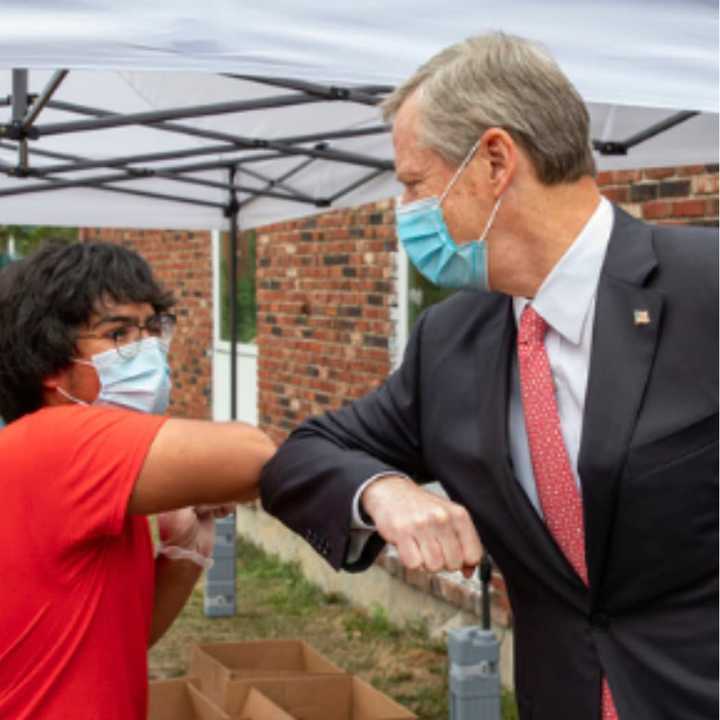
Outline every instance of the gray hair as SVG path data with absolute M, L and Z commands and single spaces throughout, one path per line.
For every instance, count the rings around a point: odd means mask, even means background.
M 385 120 L 391 120 L 406 100 L 417 90 L 422 144 L 436 151 L 453 166 L 459 165 L 472 147 L 489 127 L 498 127 L 506 130 L 528 155 L 540 181 L 548 185 L 574 181 L 585 175 L 594 176 L 596 171 L 590 140 L 588 111 L 578 93 L 556 63 L 544 50 L 524 39 L 499 33 L 470 37 L 441 51 L 420 67 L 416 73 L 391 93 L 381 104 Z

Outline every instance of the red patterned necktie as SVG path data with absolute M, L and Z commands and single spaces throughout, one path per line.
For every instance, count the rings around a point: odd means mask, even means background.
M 553 379 L 544 341 L 548 326 L 544 319 L 528 304 L 522 313 L 517 340 L 521 394 L 532 464 L 539 500 L 548 528 L 570 563 L 587 586 L 588 576 L 585 555 L 585 535 L 582 502 L 562 435 Z M 602 679 L 602 720 L 614 720 L 618 718 L 606 678 Z

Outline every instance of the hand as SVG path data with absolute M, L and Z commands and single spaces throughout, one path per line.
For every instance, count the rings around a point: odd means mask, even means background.
M 407 478 L 399 476 L 385 476 L 373 482 L 363 491 L 361 502 L 365 510 L 371 517 L 380 535 L 387 541 L 396 545 L 402 564 L 409 569 L 423 569 L 433 572 L 444 570 L 456 571 L 461 569 L 466 577 L 470 576 L 479 562 L 481 555 L 481 544 L 470 515 L 464 507 L 421 488 Z
M 228 513 L 228 508 L 232 511 L 233 506 L 201 506 L 197 508 L 189 507 L 163 513 L 157 515 L 158 529 L 161 542 L 166 546 L 172 546 L 196 552 L 205 557 L 211 557 L 214 544 L 214 519 Z
M 199 505 L 194 508 L 197 515 L 200 516 L 211 514 L 218 519 L 226 516 L 235 511 L 235 504 L 217 504 L 215 505 Z

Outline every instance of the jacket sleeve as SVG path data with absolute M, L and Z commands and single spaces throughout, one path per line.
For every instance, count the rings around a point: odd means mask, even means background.
M 359 571 L 368 567 L 385 544 L 377 533 L 371 536 L 358 560 L 350 565 L 346 560 L 352 516 L 352 501 L 357 490 L 367 479 L 379 473 L 396 472 L 407 474 L 420 482 L 429 481 L 423 457 L 420 436 L 420 397 L 419 388 L 421 345 L 427 317 L 425 312 L 417 322 L 408 344 L 402 364 L 378 389 L 342 408 L 304 421 L 290 436 L 263 470 L 261 481 L 261 497 L 264 508 L 307 541 L 336 569 Z

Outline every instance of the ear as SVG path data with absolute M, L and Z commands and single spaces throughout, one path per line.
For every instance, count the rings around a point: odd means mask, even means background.
M 494 191 L 495 197 L 499 197 L 504 191 L 512 179 L 516 171 L 518 162 L 518 146 L 508 132 L 500 128 L 493 127 L 485 131 L 480 140 L 479 150 L 488 163 L 489 173 L 488 180 Z

